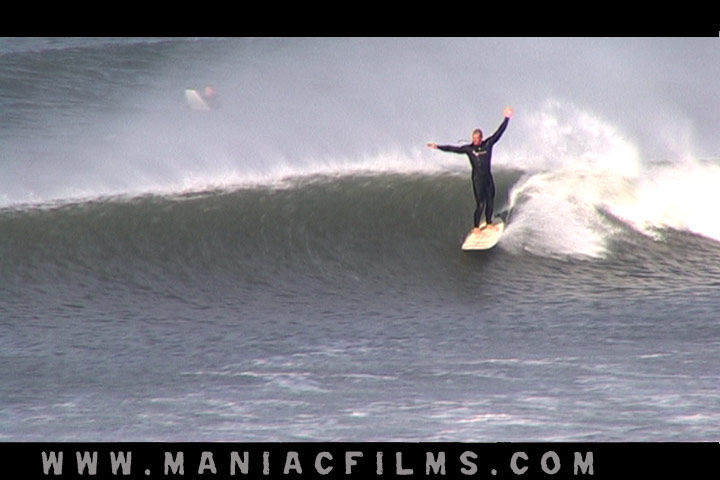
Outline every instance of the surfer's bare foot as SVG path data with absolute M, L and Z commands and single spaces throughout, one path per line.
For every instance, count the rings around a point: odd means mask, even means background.
M 475 227 L 474 229 L 473 227 L 472 233 L 476 234 L 480 233 L 483 229 L 485 227 Z

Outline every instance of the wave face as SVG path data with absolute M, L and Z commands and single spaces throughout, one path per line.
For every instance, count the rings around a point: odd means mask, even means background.
M 261 285 L 293 283 L 297 278 L 306 283 L 308 275 L 328 285 L 361 272 L 382 279 L 388 286 L 410 273 L 416 275 L 428 268 L 440 268 L 445 260 L 453 257 L 466 231 L 474 206 L 469 179 L 455 175 L 373 175 L 338 177 L 310 177 L 290 181 L 283 187 L 261 187 L 187 194 L 178 196 L 151 196 L 122 199 L 115 198 L 30 209 L 6 210 L 1 218 L 5 240 L 2 255 L 13 276 L 51 279 L 55 275 L 95 273 L 131 278 L 139 272 L 145 272 L 150 279 L 173 275 L 182 278 L 186 271 L 216 279 L 229 278 L 236 284 Z M 505 196 L 517 174 L 501 175 L 497 180 L 499 193 Z
M 716 440 L 719 421 L 717 291 L 720 281 L 720 224 L 713 210 L 720 201 L 720 97 L 716 93 L 720 54 L 716 39 L 38 39 L 0 39 L 0 386 L 0 440 L 465 441 L 579 441 Z M 467 158 L 427 149 L 426 142 L 459 143 L 478 127 L 491 134 L 508 103 L 517 111 L 493 155 L 497 210 L 508 222 L 500 244 L 489 252 L 463 253 L 459 247 L 470 226 L 474 207 Z M 183 90 L 209 85 L 219 92 L 216 110 L 194 112 L 185 106 Z
M 465 175 L 449 174 L 421 175 L 378 174 L 335 177 L 306 177 L 287 181 L 283 187 L 260 187 L 190 193 L 181 195 L 107 199 L 25 209 L 6 209 L 0 216 L 4 240 L 0 251 L 8 286 L 26 287 L 28 280 L 64 284 L 72 278 L 124 283 L 141 289 L 178 284 L 193 289 L 198 282 L 242 287 L 261 293 L 264 287 L 319 290 L 337 287 L 342 292 L 349 283 L 367 293 L 397 288 L 428 290 L 443 288 L 437 275 L 446 275 L 450 289 L 461 288 L 451 279 L 465 275 L 478 258 L 457 252 L 471 222 L 474 207 L 470 181 Z M 654 287 L 672 289 L 696 276 L 706 279 L 719 276 L 713 264 L 703 264 L 687 275 L 663 274 L 662 269 L 714 254 L 720 247 L 716 240 L 684 232 L 669 219 L 654 217 L 659 206 L 644 196 L 648 190 L 645 183 L 619 182 L 581 172 L 530 175 L 519 171 L 500 171 L 496 176 L 498 212 L 510 222 L 497 251 L 512 261 L 542 263 L 542 259 L 577 264 L 591 262 L 588 276 L 579 271 L 573 281 L 607 281 L 650 264 L 657 268 Z M 497 275 L 498 289 L 512 287 L 515 275 L 529 276 L 521 262 Z M 626 257 L 641 245 L 646 254 L 636 259 Z M 613 264 L 613 272 L 602 271 Z

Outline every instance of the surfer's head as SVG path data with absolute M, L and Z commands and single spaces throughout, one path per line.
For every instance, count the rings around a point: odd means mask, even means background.
M 483 138 L 483 133 L 481 129 L 476 129 L 473 131 L 472 138 L 472 142 L 474 145 L 478 145 L 482 142 Z

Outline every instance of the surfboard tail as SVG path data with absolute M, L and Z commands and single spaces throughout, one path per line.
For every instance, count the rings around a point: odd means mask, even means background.
M 479 232 L 475 232 L 474 229 L 470 231 L 462 245 L 461 248 L 466 251 L 473 250 L 486 250 L 495 246 L 499 241 L 504 231 L 505 224 L 501 218 L 497 217 L 493 220 L 492 227 L 485 227 Z

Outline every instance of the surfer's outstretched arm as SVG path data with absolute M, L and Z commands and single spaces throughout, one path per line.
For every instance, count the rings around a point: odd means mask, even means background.
M 439 150 L 449 152 L 462 154 L 467 152 L 465 147 L 460 147 L 449 145 L 438 145 L 432 142 L 427 144 L 428 147 Z
M 486 139 L 487 142 L 490 143 L 494 144 L 495 143 L 499 140 L 506 129 L 509 122 L 509 117 L 505 117 L 503 121 L 499 127 L 496 132 Z
M 509 120 L 513 115 L 514 111 L 511 107 L 507 107 L 504 111 L 504 117 L 505 117 L 503 121 L 495 133 L 488 137 L 486 141 L 490 143 L 494 143 L 498 141 L 504 132 L 507 127 Z

